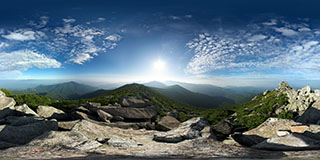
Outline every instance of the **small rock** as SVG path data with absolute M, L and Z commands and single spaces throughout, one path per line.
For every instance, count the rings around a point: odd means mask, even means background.
M 103 144 L 107 143 L 110 139 L 111 138 L 97 138 L 96 141 Z
M 125 119 L 123 117 L 119 116 L 113 116 L 112 120 L 115 121 L 124 121 Z
M 14 106 L 16 103 L 14 99 L 9 97 L 0 97 L 0 110 L 2 110 L 6 108 L 10 108 L 14 107 Z
M 0 90 L 0 99 L 2 97 L 6 97 L 6 94 Z
M 263 92 L 263 96 L 267 95 L 270 91 L 268 90 L 266 90 Z

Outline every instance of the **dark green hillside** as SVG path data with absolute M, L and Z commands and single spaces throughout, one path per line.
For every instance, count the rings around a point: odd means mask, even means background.
M 178 85 L 175 85 L 164 88 L 153 88 L 153 89 L 162 94 L 180 102 L 183 103 L 202 108 L 215 108 L 228 104 L 233 104 L 234 102 L 233 100 L 226 98 L 222 96 L 209 96 L 204 94 L 192 92 Z

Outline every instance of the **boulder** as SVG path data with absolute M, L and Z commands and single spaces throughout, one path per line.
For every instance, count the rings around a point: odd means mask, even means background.
M 122 117 L 126 120 L 131 121 L 143 121 L 141 120 L 147 121 L 151 120 L 153 117 L 157 115 L 157 111 L 156 113 L 152 108 L 147 107 L 145 108 L 136 108 L 128 107 L 110 106 L 101 106 L 100 109 L 112 115 L 113 116 L 118 116 Z
M 6 97 L 6 94 L 0 90 L 0 99 L 2 97 Z
M 157 123 L 156 128 L 157 130 L 164 131 L 168 131 L 175 128 L 179 126 L 180 122 L 181 121 L 179 121 L 175 118 L 171 116 L 165 116 L 163 117 L 162 117 L 160 121 Z
M 201 133 L 202 137 L 209 138 L 211 138 L 217 140 L 217 137 L 210 126 L 208 126 L 204 127 L 201 131 Z
M 107 143 L 109 143 L 107 144 L 114 147 L 123 148 L 127 148 L 138 147 L 138 144 L 134 142 L 128 142 L 127 140 L 120 138 L 110 138 Z
M 25 125 L 19 126 L 1 125 L 0 128 L 0 141 L 16 144 L 25 144 L 29 142 L 36 137 L 41 135 L 45 132 L 52 130 L 57 130 L 58 128 L 57 122 L 44 120 L 45 121 L 41 121 Z
M 31 109 L 25 104 L 21 105 L 14 106 L 14 110 L 21 112 L 22 112 L 27 115 L 30 116 L 37 116 L 38 118 L 38 114 Z
M 113 116 L 112 121 L 124 121 L 125 119 L 123 117 L 119 116 Z
M 252 146 L 254 148 L 268 150 L 273 150 L 277 151 L 281 150 L 288 151 L 297 150 L 316 149 L 320 149 L 320 141 L 305 136 L 301 134 L 296 133 L 292 133 L 282 137 L 276 137 L 268 139 L 256 145 Z
M 71 111 L 78 111 L 88 114 L 91 112 L 90 110 L 82 106 L 80 106 L 75 108 Z
M 301 123 L 312 124 L 317 124 L 319 122 L 320 118 L 320 100 L 317 100 L 316 102 L 312 104 L 313 105 L 309 107 L 296 121 Z
M 277 137 L 277 131 L 282 130 L 290 130 L 292 125 L 297 125 L 301 124 L 293 121 L 293 120 L 274 118 L 268 118 L 267 120 L 257 127 L 253 129 L 248 131 L 241 134 L 235 134 L 231 136 L 239 143 L 246 146 L 251 146 L 259 143 L 265 140 L 266 139 L 274 137 Z
M 0 150 L 3 149 L 9 148 L 12 147 L 17 146 L 17 144 L 10 143 L 6 142 L 0 141 Z
M 227 137 L 232 133 L 234 127 L 233 126 L 232 121 L 228 119 L 223 119 L 225 120 L 222 120 L 216 124 L 212 126 L 212 127 L 213 132 L 218 136 L 216 137 L 220 140 L 224 140 Z
M 96 113 L 99 108 L 101 107 L 101 103 L 98 103 L 88 102 L 86 106 L 88 110 L 92 111 L 90 112 Z
M 150 102 L 148 99 L 144 99 L 140 97 L 131 96 L 127 96 L 120 99 L 120 105 L 123 107 L 128 107 L 141 108 L 146 107 L 152 104 Z
M 277 130 L 277 135 L 278 137 L 282 137 L 290 134 L 290 131 L 284 130 L 279 130 L 278 132 Z
M 205 127 L 209 125 L 209 124 L 205 119 L 201 117 L 196 117 L 198 118 L 193 118 L 189 120 L 182 123 L 176 128 L 167 132 L 162 132 L 155 134 L 153 140 L 160 142 L 177 143 L 182 141 L 186 139 L 192 139 L 197 138 L 202 136 L 201 134 L 201 130 Z
M 55 108 L 51 106 L 38 106 L 37 111 L 38 115 L 42 117 L 50 119 L 65 120 L 69 118 L 67 114 L 63 111 L 59 109 Z
M 70 121 L 58 122 L 58 126 L 59 130 L 71 130 L 75 125 L 76 124 L 80 121 L 78 120 L 74 120 L 76 121 Z
M 0 100 L 0 110 L 2 110 L 6 108 L 10 108 L 14 107 L 16 103 L 14 99 L 9 97 L 1 97 Z
M 99 117 L 102 121 L 109 122 L 110 124 L 110 120 L 114 117 L 112 115 L 102 110 L 97 110 L 97 113 Z

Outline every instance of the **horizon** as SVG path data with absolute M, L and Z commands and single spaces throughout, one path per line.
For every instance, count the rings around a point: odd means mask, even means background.
M 229 0 L 222 2 L 204 0 L 197 2 L 189 0 L 185 1 L 178 0 L 173 2 L 168 0 L 151 2 L 145 0 L 135 1 L 122 0 L 115 2 L 106 2 L 101 0 L 83 1 L 44 1 L 36 0 L 27 1 L 14 0 L 5 2 L 0 7 L 1 12 L 0 19 L 0 87 L 5 88 L 9 86 L 21 87 L 34 86 L 36 82 L 47 84 L 55 82 L 72 81 L 99 86 L 111 84 L 144 83 L 152 81 L 164 82 L 169 81 L 199 84 L 208 84 L 222 87 L 235 86 L 245 86 L 275 88 L 282 81 L 286 81 L 295 88 L 299 88 L 309 85 L 314 89 L 320 88 L 320 47 L 319 43 L 320 35 L 320 17 L 317 13 L 320 2 L 316 1 L 303 2 L 298 0 L 278 2 L 274 0 L 256 2 L 248 0 L 241 1 Z M 33 84 L 15 84 L 23 81 L 29 81 Z

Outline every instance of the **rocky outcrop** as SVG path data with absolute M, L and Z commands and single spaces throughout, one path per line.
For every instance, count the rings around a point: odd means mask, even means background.
M 160 121 L 157 123 L 156 128 L 157 130 L 164 131 L 168 131 L 175 128 L 179 126 L 180 122 L 181 121 L 179 121 L 175 118 L 171 116 L 165 116 L 163 117 L 162 117 Z
M 297 89 L 292 89 L 288 84 L 287 82 L 281 82 L 276 90 L 277 90 L 281 93 L 286 94 L 288 98 L 288 104 L 284 106 L 280 106 L 275 112 L 277 114 L 279 114 L 284 111 L 288 111 L 291 112 L 296 113 L 301 116 L 311 105 L 313 103 L 319 99 L 320 99 L 320 94 L 319 96 L 320 91 L 318 90 L 312 91 L 310 86 L 307 86 L 301 89 L 295 90 Z
M 307 109 L 296 121 L 301 123 L 312 124 L 319 124 L 320 122 L 320 99 L 318 99 L 315 103 L 311 104 L 313 105 Z
M 176 128 L 167 132 L 162 132 L 154 135 L 154 139 L 155 141 L 164 142 L 175 143 L 180 142 L 186 139 L 193 139 L 199 137 L 201 137 L 201 130 L 205 127 L 209 125 L 207 121 L 203 118 L 201 117 L 197 117 L 199 118 L 193 118 L 187 121 L 182 123 Z
M 151 105 L 150 101 L 147 99 L 145 99 L 141 97 L 130 96 L 126 96 L 126 97 L 121 98 L 119 102 L 122 107 L 128 107 L 143 108 Z
M 51 106 L 38 106 L 37 111 L 38 115 L 45 118 L 51 119 L 64 120 L 69 118 L 67 114 L 63 111 L 58 109 Z
M 125 129 L 132 129 L 136 130 L 141 129 L 154 130 L 155 128 L 155 127 L 154 123 L 148 122 L 113 122 L 115 123 L 110 123 L 104 124 L 111 127 L 115 127 Z

